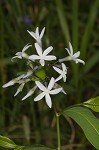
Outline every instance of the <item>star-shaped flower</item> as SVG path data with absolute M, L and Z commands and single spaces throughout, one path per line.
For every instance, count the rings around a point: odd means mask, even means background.
M 69 56 L 62 59 L 59 59 L 59 63 L 60 62 L 71 60 L 75 61 L 76 63 L 80 63 L 84 64 L 86 63 L 82 60 L 77 58 L 80 56 L 80 51 L 79 51 L 74 54 L 73 53 L 73 48 L 70 42 L 69 41 L 69 45 L 70 49 L 66 48 L 65 48 L 67 51 L 69 55 Z
M 25 52 L 28 48 L 32 46 L 33 45 L 28 44 L 26 45 L 25 46 L 22 50 L 22 52 L 17 52 L 15 55 L 17 56 L 12 57 L 12 61 L 15 57 L 16 58 L 22 59 L 24 56 L 24 58 L 28 58 L 28 56 Z
M 29 56 L 29 59 L 33 61 L 37 60 L 41 60 L 39 61 L 42 66 L 46 65 L 45 64 L 45 60 L 49 61 L 54 60 L 56 60 L 56 56 L 52 55 L 46 55 L 51 52 L 53 48 L 52 46 L 48 47 L 43 53 L 43 51 L 39 44 L 37 43 L 35 43 L 35 47 L 38 54 L 39 55 L 33 55 Z
M 38 101 L 41 100 L 45 95 L 45 99 L 47 104 L 50 108 L 52 107 L 52 103 L 51 99 L 50 94 L 52 95 L 57 94 L 60 92 L 61 92 L 62 88 L 58 88 L 53 90 L 52 89 L 55 83 L 55 79 L 52 77 L 49 83 L 48 87 L 45 87 L 41 82 L 37 81 L 35 82 L 38 87 L 41 91 L 44 91 L 42 93 L 37 96 L 34 100 L 34 101 Z
M 62 64 L 62 70 L 54 66 L 53 65 L 54 70 L 55 70 L 61 75 L 54 81 L 56 82 L 60 80 L 62 77 L 65 83 L 66 82 L 66 78 L 67 70 L 66 66 L 63 62 Z
M 27 30 L 30 35 L 35 39 L 40 46 L 42 46 L 41 40 L 43 36 L 45 31 L 45 26 L 42 30 L 40 34 L 39 32 L 39 28 L 37 27 L 35 32 L 32 32 L 31 30 L 31 32 Z

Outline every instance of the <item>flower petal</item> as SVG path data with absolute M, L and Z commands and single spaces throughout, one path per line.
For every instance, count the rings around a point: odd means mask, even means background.
M 36 40 L 37 40 L 36 36 L 34 32 L 30 31 L 27 30 L 28 33 Z
M 40 63 L 43 67 L 45 65 L 45 61 L 42 59 L 40 59 Z
M 28 57 L 30 58 L 29 59 L 33 61 L 36 60 L 40 59 L 40 56 L 36 55 L 32 55 Z
M 4 88 L 14 85 L 16 82 L 13 80 L 10 81 L 2 86 Z
M 34 97 L 34 101 L 38 101 L 42 99 L 45 95 L 45 93 L 43 92 L 40 94 L 35 98 Z
M 66 75 L 63 76 L 63 81 L 66 82 Z
M 47 48 L 43 53 L 44 57 L 45 56 L 52 51 L 53 47 L 51 46 Z
M 66 66 L 63 62 L 62 65 L 62 67 L 64 73 L 67 69 Z
M 52 77 L 49 83 L 48 88 L 50 91 L 52 89 L 55 83 L 55 79 Z
M 41 32 L 40 34 L 40 38 L 41 40 L 43 36 L 45 31 L 45 27 L 44 27 Z
M 46 94 L 45 97 L 46 102 L 49 107 L 51 108 L 52 107 L 52 103 L 51 98 L 49 94 Z
M 56 56 L 52 55 L 47 55 L 49 56 L 45 56 L 45 60 L 50 60 L 48 61 L 52 60 L 56 60 L 57 59 Z
M 60 81 L 58 80 L 62 79 L 63 76 L 61 74 L 59 77 L 55 79 L 55 82 Z
M 80 63 L 85 64 L 85 62 L 84 61 L 80 59 L 76 59 L 76 63 Z
M 54 70 L 58 72 L 60 75 L 62 72 L 62 70 L 54 66 L 53 65 Z
M 39 32 L 39 28 L 37 26 L 35 33 L 38 40 L 40 39 Z
M 23 90 L 25 83 L 22 83 L 17 90 L 17 92 L 13 95 L 15 96 Z
M 24 75 L 23 79 L 29 77 L 31 74 L 32 76 L 33 71 L 29 70 L 31 71 L 29 71 Z
M 22 50 L 22 53 L 26 51 L 28 48 L 32 46 L 33 45 L 30 45 L 29 43 L 26 45 L 25 46 Z
M 35 43 L 35 47 L 38 54 L 40 57 L 42 54 L 42 49 L 38 43 Z
M 21 99 L 24 100 L 30 96 L 34 93 L 37 87 L 38 86 L 34 86 L 27 94 L 26 96 Z
M 46 88 L 41 82 L 37 81 L 35 81 L 36 84 L 41 91 L 45 91 L 46 89 Z
M 80 51 L 76 52 L 72 57 L 74 58 L 78 58 L 80 55 Z
M 69 43 L 70 51 L 70 55 L 73 55 L 73 48 L 70 42 Z
M 51 90 L 49 93 L 53 95 L 56 94 L 57 94 L 62 91 L 62 88 L 58 88 L 58 89 Z

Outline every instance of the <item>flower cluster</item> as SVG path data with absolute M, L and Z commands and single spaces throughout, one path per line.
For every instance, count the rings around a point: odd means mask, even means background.
M 38 101 L 45 97 L 45 100 L 47 104 L 51 109 L 52 105 L 52 102 L 50 94 L 51 95 L 58 94 L 59 92 L 63 92 L 65 95 L 66 93 L 63 88 L 58 83 L 59 80 L 63 79 L 64 82 L 66 82 L 67 68 L 65 64 L 63 62 L 72 60 L 77 63 L 81 63 L 85 64 L 83 60 L 77 58 L 80 56 L 80 51 L 79 51 L 74 54 L 73 53 L 73 49 L 71 43 L 69 43 L 69 48 L 71 49 L 66 49 L 69 55 L 70 56 L 64 57 L 66 58 L 57 59 L 57 57 L 53 55 L 49 55 L 49 53 L 54 49 L 52 48 L 54 47 L 50 46 L 44 50 L 42 44 L 42 38 L 44 34 L 45 30 L 45 26 L 42 30 L 40 34 L 39 32 L 39 28 L 37 27 L 35 32 L 29 31 L 28 32 L 35 40 L 36 41 L 34 45 L 37 54 L 29 55 L 25 52 L 32 46 L 31 44 L 27 44 L 22 50 L 21 52 L 17 52 L 13 58 L 12 57 L 12 61 L 16 58 L 21 59 L 25 59 L 27 66 L 28 70 L 19 76 L 20 77 L 15 78 L 4 85 L 3 84 L 3 88 L 5 88 L 13 85 L 17 83 L 19 86 L 15 94 L 13 95 L 15 96 L 20 93 L 23 89 L 26 83 L 31 82 L 32 82 L 33 87 L 32 88 L 26 95 L 26 96 L 21 99 L 24 100 L 30 96 L 34 93 L 36 89 L 38 89 L 40 90 L 40 94 L 35 98 L 34 97 L 34 101 Z M 50 72 L 56 71 L 59 75 L 57 78 L 53 77 L 49 77 L 48 69 L 52 69 L 54 70 Z M 49 63 L 51 60 L 51 66 Z M 58 61 L 55 61 L 56 60 Z

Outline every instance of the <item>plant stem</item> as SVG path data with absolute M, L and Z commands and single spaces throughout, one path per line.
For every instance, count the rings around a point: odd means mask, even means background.
M 60 136 L 60 130 L 59 119 L 59 115 L 60 117 L 59 113 L 55 112 L 56 114 L 56 120 L 57 128 L 57 132 L 58 144 L 58 150 L 62 150 L 61 149 Z

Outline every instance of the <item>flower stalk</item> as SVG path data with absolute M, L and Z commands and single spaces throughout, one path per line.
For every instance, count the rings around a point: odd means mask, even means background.
M 60 135 L 60 131 L 59 118 L 60 114 L 56 112 L 56 119 L 57 131 L 57 138 L 58 146 L 58 150 L 61 150 L 61 146 Z

